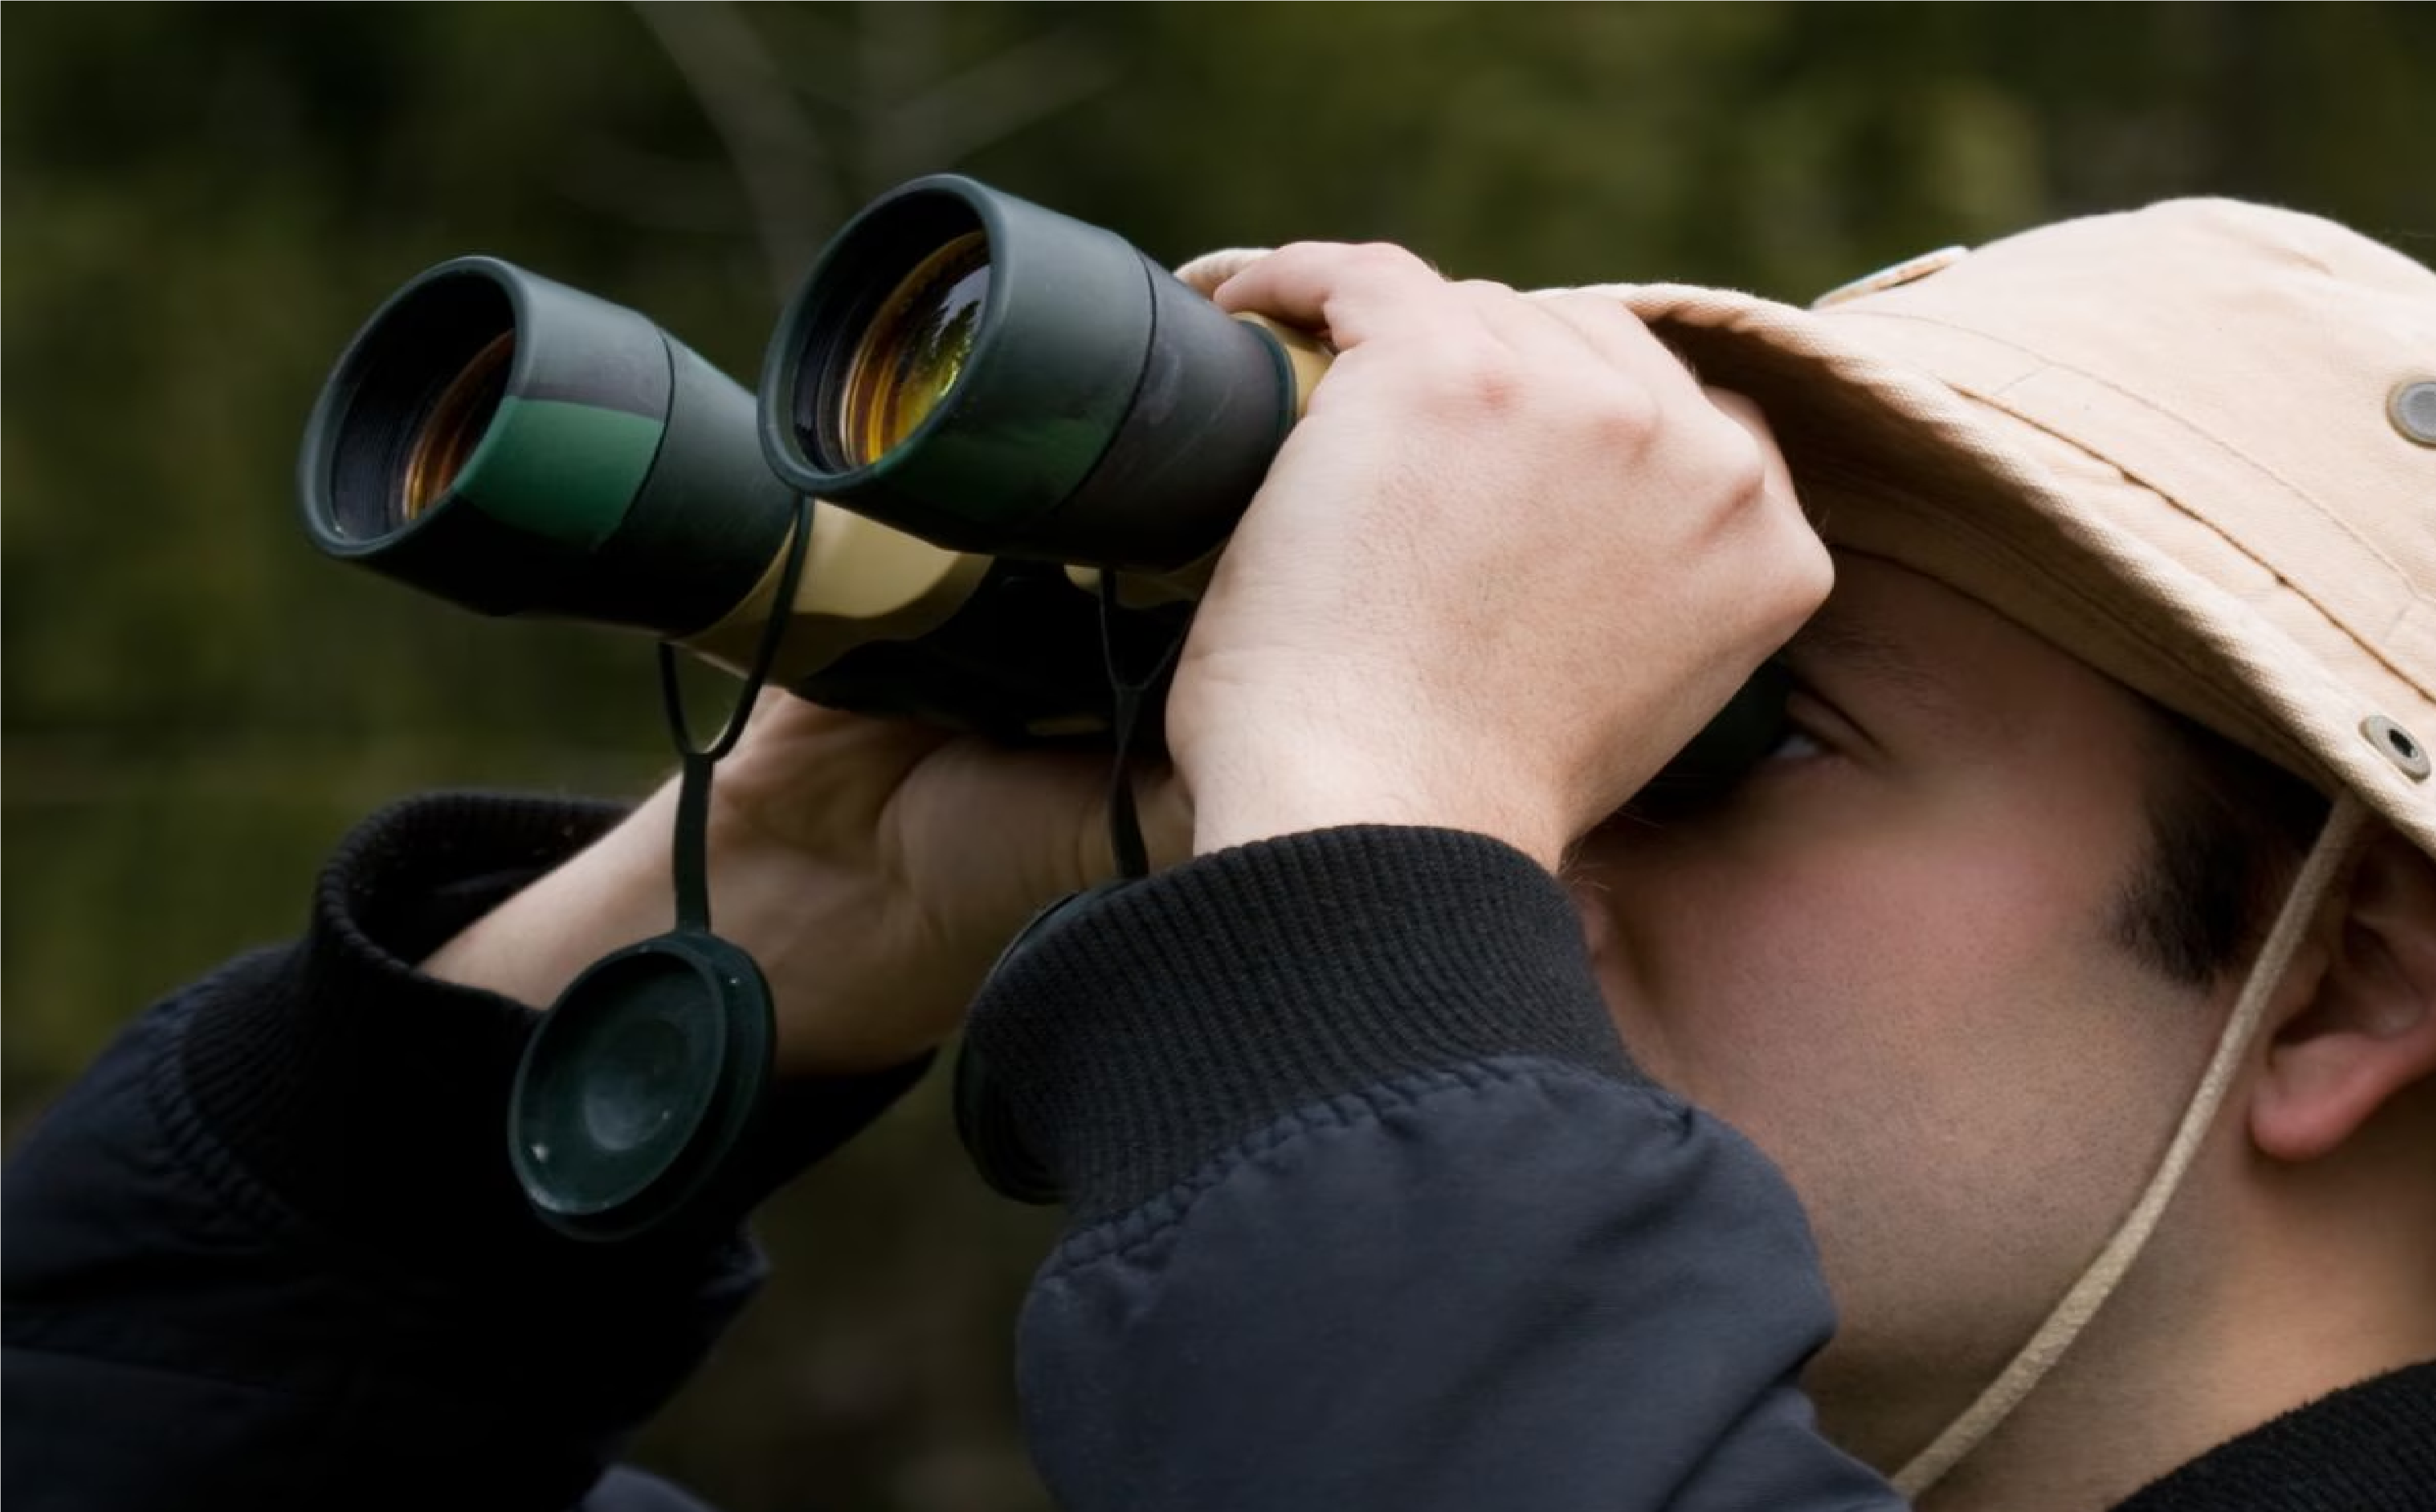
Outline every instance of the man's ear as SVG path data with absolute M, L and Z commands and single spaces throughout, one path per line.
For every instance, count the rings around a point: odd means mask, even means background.
M 2315 1159 L 2336 1149 L 2397 1093 L 2436 1070 L 2436 863 L 2391 828 L 2379 828 L 2334 906 L 2321 920 L 2323 968 L 2270 1030 L 2264 1071 L 2252 1096 L 2251 1135 L 2260 1152 L 2287 1162 Z

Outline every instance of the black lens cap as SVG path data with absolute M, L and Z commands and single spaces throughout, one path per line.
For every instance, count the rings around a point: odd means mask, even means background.
M 626 1239 L 715 1207 L 772 1082 L 774 1026 L 767 983 L 746 951 L 705 930 L 684 929 L 624 947 L 589 967 L 548 1011 L 526 1047 L 512 1099 L 509 1134 L 512 1163 L 531 1206 L 544 1222 L 572 1237 L 603 1242 Z

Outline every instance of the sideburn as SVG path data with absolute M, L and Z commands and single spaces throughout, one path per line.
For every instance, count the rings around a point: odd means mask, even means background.
M 2148 791 L 2149 843 L 2141 864 L 2119 891 L 2111 932 L 2134 956 L 2177 984 L 2200 990 L 2217 983 L 2253 960 L 2282 895 L 2328 811 L 2330 803 L 2306 781 L 2179 714 L 2149 703 L 2154 735 L 2147 754 L 2151 768 Z

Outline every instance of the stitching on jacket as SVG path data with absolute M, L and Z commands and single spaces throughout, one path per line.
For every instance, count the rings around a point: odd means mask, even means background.
M 1489 1062 L 1408 1073 L 1293 1110 L 1209 1156 L 1194 1172 L 1124 1213 L 1063 1240 L 1042 1267 L 1044 1276 L 1071 1274 L 1090 1266 L 1129 1258 L 1184 1225 L 1198 1199 L 1249 1164 L 1314 1132 L 1378 1122 L 1392 1111 L 1413 1108 L 1458 1094 L 1475 1094 L 1506 1086 L 1570 1086 L 1628 1092 L 1637 1107 L 1670 1135 L 1680 1136 L 1695 1111 L 1678 1096 L 1653 1084 L 1625 1082 L 1564 1063 L 1523 1057 L 1506 1057 Z

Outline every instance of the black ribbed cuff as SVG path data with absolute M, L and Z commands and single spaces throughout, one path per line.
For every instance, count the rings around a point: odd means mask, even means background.
M 2115 1512 L 2201 1512 L 2228 1507 L 2255 1508 L 2267 1512 L 2426 1512 L 2436 1503 L 2436 1361 L 2411 1365 L 2346 1388 L 2303 1405 L 2201 1455 L 2120 1503 Z
M 513 1075 L 538 1014 L 508 998 L 424 977 L 413 965 L 492 908 L 592 843 L 623 815 L 609 804 L 456 792 L 409 799 L 370 817 L 344 840 L 322 874 L 306 935 L 289 950 L 251 959 L 206 986 L 183 1040 L 186 1089 L 202 1127 L 287 1204 L 329 1229 L 425 1263 L 473 1265 L 495 1274 L 525 1262 L 559 1266 L 580 1243 L 557 1237 L 531 1213 L 507 1160 L 506 1123 Z M 764 1149 L 784 1154 L 732 1215 L 864 1125 L 919 1078 L 919 1062 L 879 1074 L 785 1088 Z
M 1091 902 L 1030 941 L 1000 969 L 978 1002 L 968 1036 L 1026 1146 L 1049 1167 L 1080 1224 L 1119 1214 L 1187 1177 L 1207 1159 L 1292 1110 L 1403 1075 L 1510 1055 L 1544 1059 L 1638 1083 L 1603 1008 L 1573 905 L 1555 879 L 1523 853 L 1484 836 L 1442 830 L 1360 826 L 1272 840 L 1203 858 Z

